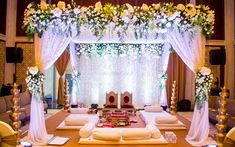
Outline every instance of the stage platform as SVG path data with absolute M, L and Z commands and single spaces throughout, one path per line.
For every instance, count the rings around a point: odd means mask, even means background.
M 63 146 L 66 147 L 77 146 L 81 147 L 94 146 L 96 145 L 84 145 L 78 144 L 79 138 L 79 131 L 77 130 L 56 130 L 56 127 L 71 113 L 63 112 L 65 111 L 60 111 L 46 120 L 46 126 L 48 134 L 53 134 L 56 136 L 66 136 L 70 137 L 70 140 Z M 176 134 L 177 138 L 177 143 L 175 144 L 159 145 L 156 146 L 160 147 L 190 147 L 191 145 L 187 143 L 187 142 L 185 139 L 186 136 L 189 128 L 190 126 L 190 122 L 186 119 L 179 115 L 177 115 L 178 119 L 186 125 L 187 129 L 185 130 L 171 130 Z M 99 146 L 104 147 L 115 146 L 128 147 L 131 145 L 100 145 Z M 155 147 L 156 145 L 134 145 L 132 146 L 139 147 L 143 147 L 147 146 L 151 147 Z M 161 131 L 161 132 L 163 135 L 165 131 Z M 169 129 L 168 131 L 170 131 Z

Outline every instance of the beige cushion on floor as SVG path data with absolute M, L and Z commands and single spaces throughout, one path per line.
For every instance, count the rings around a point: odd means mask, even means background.
M 146 126 L 146 130 L 147 129 L 151 131 L 151 137 L 156 139 L 161 137 L 161 132 L 160 131 L 155 125 L 151 124 L 147 124 Z
M 90 136 L 92 132 L 93 128 L 94 130 L 95 124 L 93 123 L 88 123 L 82 127 L 79 132 L 80 137 L 82 138 L 86 138 Z
M 151 131 L 145 128 L 131 128 L 129 129 L 123 130 L 122 135 L 122 139 L 125 140 L 139 140 L 150 139 L 152 134 L 151 135 Z
M 162 112 L 162 107 L 160 106 L 147 106 L 144 108 L 146 112 Z
M 177 124 L 178 123 L 178 119 L 174 116 L 169 116 L 167 117 L 156 117 L 155 119 L 155 123 L 158 124 Z
M 101 130 L 94 130 L 92 134 L 93 138 L 98 140 L 113 141 L 119 141 L 121 139 L 121 135 L 119 131 L 115 129 L 108 129 L 105 128 Z
M 69 117 L 64 120 L 66 121 L 64 121 L 66 126 L 83 126 L 84 125 L 89 121 L 88 118 L 77 118 Z
M 89 108 L 70 108 L 70 113 L 73 114 L 87 114 L 89 110 Z

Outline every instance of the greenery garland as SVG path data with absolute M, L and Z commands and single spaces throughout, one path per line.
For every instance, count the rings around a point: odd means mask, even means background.
M 43 31 L 48 29 L 48 27 L 52 27 L 54 32 L 59 34 L 64 33 L 71 36 L 79 34 L 81 26 L 91 30 L 98 39 L 102 38 L 105 32 L 109 31 L 117 34 L 122 41 L 125 36 L 127 28 L 131 28 L 137 39 L 143 37 L 147 38 L 149 33 L 152 32 L 156 33 L 156 37 L 159 34 L 165 34 L 170 29 L 175 28 L 181 31 L 192 31 L 197 24 L 202 28 L 203 33 L 207 36 L 211 35 L 213 33 L 214 25 L 214 11 L 210 10 L 208 6 L 201 5 L 195 6 L 191 4 L 183 5 L 182 3 L 175 6 L 171 3 L 163 3 L 153 4 L 149 6 L 144 3 L 141 7 L 137 6 L 132 6 L 128 3 L 121 5 L 106 4 L 102 6 L 101 2 L 97 2 L 95 6 L 83 7 L 79 6 L 74 3 L 65 5 L 65 2 L 59 1 L 57 5 L 53 4 L 48 4 L 42 0 L 40 4 L 30 3 L 27 7 L 24 13 L 24 17 L 23 26 L 26 30 L 27 35 L 33 35 L 37 32 L 40 37 L 42 35 Z

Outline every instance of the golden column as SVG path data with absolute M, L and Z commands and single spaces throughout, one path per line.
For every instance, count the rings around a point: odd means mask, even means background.
M 17 140 L 17 144 L 19 144 L 20 139 L 21 135 L 20 134 L 19 129 L 21 125 L 21 121 L 19 119 L 20 115 L 19 108 L 20 110 L 19 103 L 19 99 L 17 97 L 18 92 L 19 94 L 19 89 L 17 87 L 16 83 L 14 83 L 13 88 L 11 91 L 11 92 L 13 96 L 11 100 L 12 102 L 11 112 L 10 117 L 12 121 L 12 126 L 14 130 L 16 133 Z
M 176 89 L 176 81 L 173 81 L 172 88 L 171 100 L 170 113 L 172 114 L 176 114 L 177 112 L 177 104 L 176 91 L 177 87 Z
M 220 107 L 218 109 L 218 115 L 216 117 L 217 121 L 218 121 L 216 125 L 217 130 L 217 134 L 216 132 L 215 136 L 218 146 L 222 147 L 223 145 L 223 141 L 226 134 L 226 128 L 227 128 L 226 124 L 228 119 L 228 116 L 226 108 L 228 95 L 229 95 L 225 87 L 222 90 L 222 92 L 220 96 L 219 105 Z
M 68 80 L 65 80 L 64 85 L 64 110 L 67 111 L 69 110 L 69 88 L 68 83 L 69 85 Z

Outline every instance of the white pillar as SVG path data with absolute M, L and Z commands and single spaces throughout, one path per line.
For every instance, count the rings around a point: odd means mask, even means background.
M 17 4 L 17 0 L 7 0 L 7 5 L 6 22 L 6 47 L 15 47 L 16 29 L 16 22 Z M 13 78 L 14 64 L 10 63 L 5 63 L 5 83 L 13 83 Z
M 232 0 L 226 0 L 224 1 L 225 9 L 224 7 L 225 15 L 225 41 L 226 57 L 225 74 L 225 85 L 230 91 L 230 98 L 234 98 L 234 75 L 235 77 L 234 72 L 234 35 L 234 24 L 235 26 L 234 19 L 234 1 Z

